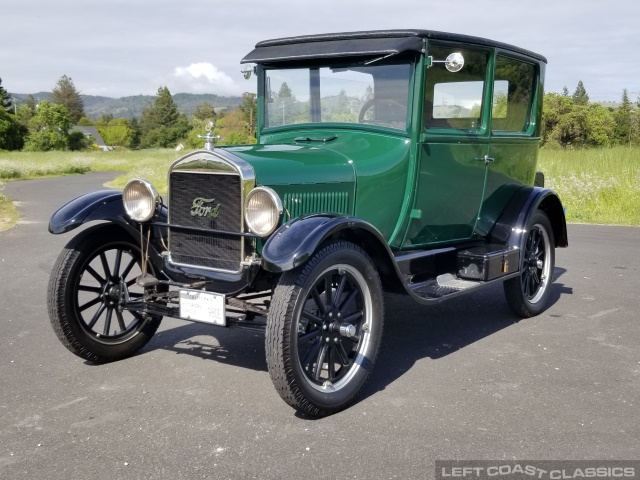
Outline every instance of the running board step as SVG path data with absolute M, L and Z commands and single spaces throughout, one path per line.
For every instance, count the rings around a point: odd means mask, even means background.
M 485 282 L 474 281 L 466 280 L 458 278 L 451 274 L 443 274 L 434 279 L 419 283 L 409 285 L 409 287 L 414 294 L 425 299 L 439 299 L 451 295 L 458 294 L 466 290 L 479 287 L 485 284 Z

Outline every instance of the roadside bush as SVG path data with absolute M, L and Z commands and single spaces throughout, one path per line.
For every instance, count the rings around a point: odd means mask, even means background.
M 5 110 L 0 108 L 0 150 L 19 150 L 23 148 L 24 142 L 24 138 L 28 132 L 26 128 L 17 121 L 12 115 L 8 114 Z

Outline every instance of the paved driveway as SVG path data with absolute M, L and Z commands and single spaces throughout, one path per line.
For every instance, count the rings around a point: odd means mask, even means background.
M 169 319 L 138 356 L 102 367 L 88 364 L 68 352 L 53 335 L 46 311 L 46 283 L 58 252 L 73 234 L 54 236 L 47 232 L 47 219 L 59 204 L 81 193 L 96 190 L 114 174 L 99 174 L 9 183 L 4 192 L 18 201 L 22 222 L 0 236 L 0 479 L 183 478 L 360 478 L 432 478 L 435 459 L 640 459 L 640 299 L 640 228 L 570 225 L 570 249 L 559 249 L 551 309 L 539 317 L 519 322 L 510 314 L 499 286 L 440 306 L 423 308 L 402 297 L 386 298 L 386 330 L 378 363 L 361 401 L 345 412 L 318 421 L 301 418 L 281 400 L 271 385 L 264 357 L 263 334 L 223 329 Z

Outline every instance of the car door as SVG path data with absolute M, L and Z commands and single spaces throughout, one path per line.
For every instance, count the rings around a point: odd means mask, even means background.
M 488 167 L 480 217 L 476 229 L 476 235 L 484 236 L 489 232 L 497 218 L 516 191 L 524 185 L 532 185 L 534 180 L 540 139 L 539 104 L 538 100 L 542 90 L 540 83 L 540 64 L 530 59 L 505 51 L 497 51 L 494 64 L 496 69 L 493 76 L 492 95 L 491 132 Z
M 429 43 L 428 55 L 433 59 L 426 73 L 424 99 L 424 128 L 420 139 L 417 186 L 411 218 L 403 244 L 404 249 L 467 239 L 473 235 L 483 196 L 486 166 L 484 160 L 488 154 L 490 140 L 486 100 L 488 96 L 487 87 L 491 49 L 442 43 Z M 464 59 L 464 66 L 458 71 L 443 62 L 451 53 L 461 53 Z

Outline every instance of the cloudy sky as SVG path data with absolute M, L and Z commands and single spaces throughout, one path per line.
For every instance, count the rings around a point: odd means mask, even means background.
M 640 0 L 539 0 L 535 2 L 499 0 L 281 0 L 274 2 L 251 0 L 1 0 L 2 25 L 0 32 L 0 78 L 5 89 L 17 93 L 49 92 L 62 75 L 69 75 L 81 93 L 116 97 L 141 94 L 155 94 L 159 86 L 168 86 L 171 92 L 211 93 L 234 96 L 245 91 L 255 91 L 255 80 L 245 81 L 240 73 L 239 61 L 259 40 L 305 34 L 376 29 L 415 28 L 446 31 L 484 37 L 509 43 L 543 54 L 548 58 L 546 90 L 560 92 L 565 84 L 572 93 L 578 81 L 582 80 L 592 101 L 617 101 L 626 87 L 634 101 L 640 93 Z

